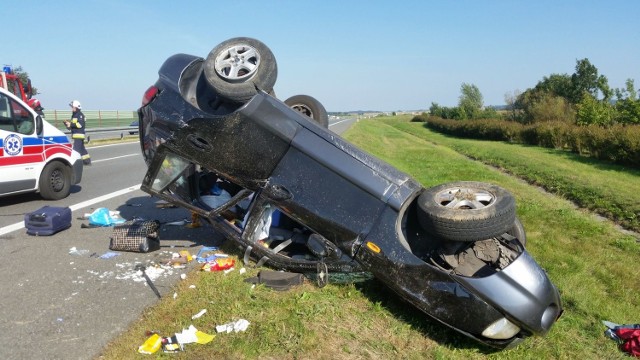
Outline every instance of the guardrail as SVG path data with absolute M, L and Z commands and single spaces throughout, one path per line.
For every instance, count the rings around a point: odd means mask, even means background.
M 82 110 L 83 114 L 85 115 L 87 131 L 94 128 L 108 128 L 112 127 L 117 128 L 122 128 L 127 127 L 133 122 L 139 119 L 136 111 L 128 110 Z M 72 110 L 44 110 L 45 119 L 54 126 L 64 131 L 65 130 L 64 121 L 71 119 L 72 114 Z

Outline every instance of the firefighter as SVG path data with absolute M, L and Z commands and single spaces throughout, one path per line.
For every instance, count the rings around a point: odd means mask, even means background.
M 65 121 L 64 123 L 67 129 L 71 131 L 73 141 L 73 149 L 80 153 L 84 165 L 91 165 L 91 159 L 89 154 L 85 147 L 84 140 L 85 142 L 85 117 L 81 110 L 81 103 L 77 100 L 73 100 L 69 105 L 72 109 L 72 116 L 70 121 Z

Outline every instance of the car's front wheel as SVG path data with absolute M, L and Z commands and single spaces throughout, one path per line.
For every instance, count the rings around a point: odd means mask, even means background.
M 293 109 L 310 118 L 324 128 L 328 128 L 328 117 L 327 112 L 323 105 L 316 99 L 310 96 L 306 95 L 294 95 L 283 102 Z
M 204 64 L 204 73 L 207 81 L 218 95 L 232 102 L 240 103 L 248 101 L 256 94 L 259 89 L 271 94 L 277 78 L 277 65 L 274 55 L 266 45 L 256 39 L 244 37 L 230 39 L 221 43 L 212 50 L 207 57 Z
M 41 174 L 39 182 L 39 189 L 42 197 L 47 200 L 57 200 L 65 198 L 69 195 L 71 186 L 71 171 L 69 167 L 62 163 L 57 161 L 53 161 L 45 166 Z
M 432 187 L 421 194 L 418 200 L 419 209 L 418 216 L 420 224 L 425 231 L 443 240 L 469 242 L 493 238 L 512 230 L 515 223 L 515 199 L 509 192 L 499 186 L 478 182 L 455 182 Z

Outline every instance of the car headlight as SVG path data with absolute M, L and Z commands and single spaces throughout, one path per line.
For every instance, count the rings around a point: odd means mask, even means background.
M 493 323 L 485 329 L 482 333 L 483 336 L 492 339 L 508 339 L 514 336 L 520 331 L 519 327 L 505 318 L 501 318 Z

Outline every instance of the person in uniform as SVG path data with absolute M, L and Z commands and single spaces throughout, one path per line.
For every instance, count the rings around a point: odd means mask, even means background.
M 85 117 L 81 110 L 81 105 L 78 100 L 74 100 L 69 104 L 72 109 L 72 116 L 70 121 L 65 121 L 64 123 L 67 129 L 71 131 L 73 142 L 73 150 L 79 152 L 82 158 L 84 165 L 91 165 L 91 158 L 84 144 L 85 138 Z

